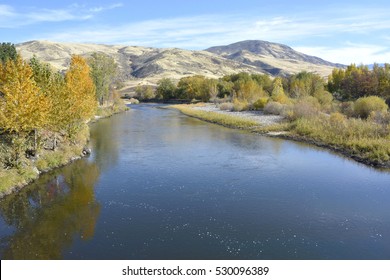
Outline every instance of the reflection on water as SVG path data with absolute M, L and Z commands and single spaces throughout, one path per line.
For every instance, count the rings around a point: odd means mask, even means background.
M 35 183 L 17 194 L 6 197 L 0 204 L 1 215 L 5 222 L 14 228 L 12 235 L 1 237 L 1 253 L 2 259 L 62 259 L 63 250 L 68 247 L 77 239 L 82 239 L 86 240 L 92 238 L 100 210 L 100 204 L 95 200 L 94 187 L 99 175 L 99 169 L 95 163 L 90 163 L 84 160 L 80 160 L 62 169 L 60 173 L 53 173 L 44 176 Z
M 130 111 L 91 125 L 93 155 L 89 158 L 80 160 L 66 167 L 45 175 L 34 184 L 0 201 L 0 255 L 2 259 L 258 259 L 390 259 L 390 173 L 375 170 L 321 149 L 288 141 L 264 137 L 207 123 L 182 115 L 175 111 L 157 108 L 153 105 L 137 105 Z

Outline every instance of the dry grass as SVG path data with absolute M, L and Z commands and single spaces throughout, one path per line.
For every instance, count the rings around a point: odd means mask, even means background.
M 172 105 L 171 108 L 174 108 L 186 115 L 204 120 L 208 122 L 219 124 L 227 127 L 243 129 L 250 129 L 258 126 L 257 122 L 243 118 L 214 112 L 209 112 L 193 109 L 191 105 Z

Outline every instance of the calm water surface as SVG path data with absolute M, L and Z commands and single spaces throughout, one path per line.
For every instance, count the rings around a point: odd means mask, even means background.
M 175 111 L 158 108 L 154 105 L 136 105 L 131 111 L 100 121 L 92 126 L 92 156 L 45 175 L 32 185 L 0 201 L 0 259 L 390 259 L 390 173 L 378 171 L 320 149 L 288 141 L 269 138 L 217 126 L 184 116 Z

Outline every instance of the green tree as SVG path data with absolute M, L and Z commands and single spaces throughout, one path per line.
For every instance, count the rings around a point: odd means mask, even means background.
M 98 53 L 94 52 L 88 60 L 88 63 L 91 69 L 91 76 L 95 85 L 96 91 L 96 97 L 100 105 L 102 105 L 109 100 L 110 94 L 110 88 L 113 83 L 113 80 L 118 71 L 118 67 L 113 58 L 103 53 Z
M 317 74 L 304 71 L 290 77 L 289 82 L 289 88 L 290 96 L 295 98 L 299 98 L 307 96 L 314 96 L 315 93 L 323 91 L 325 86 L 325 83 L 321 76 Z
M 4 42 L 0 44 L 0 61 L 1 63 L 5 63 L 8 59 L 15 60 L 16 60 L 17 56 L 17 52 L 15 47 L 14 44 Z
M 138 85 L 135 91 L 136 93 L 136 97 L 140 100 L 147 100 L 154 99 L 156 96 L 155 92 L 152 86 L 148 85 Z
M 164 79 L 159 80 L 157 84 L 156 95 L 157 98 L 165 99 L 166 100 L 174 98 L 176 98 L 176 86 L 171 79 L 167 78 L 162 78 Z

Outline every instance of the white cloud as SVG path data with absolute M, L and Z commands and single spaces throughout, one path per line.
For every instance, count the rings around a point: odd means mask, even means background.
M 344 45 L 337 48 L 321 47 L 296 47 L 295 49 L 306 54 L 313 55 L 317 56 L 329 61 L 341 63 L 348 65 L 352 63 L 359 64 L 371 64 L 375 62 L 382 63 L 390 61 L 390 49 L 386 47 L 377 45 L 353 44 L 348 43 Z
M 187 17 L 166 18 L 112 25 L 108 23 L 102 23 L 98 26 L 80 26 L 76 29 L 64 28 L 53 33 L 39 34 L 33 34 L 24 40 L 41 39 L 60 41 L 135 45 L 162 47 L 177 47 L 191 49 L 202 49 L 215 45 L 227 44 L 243 40 L 257 39 L 284 43 L 295 46 L 299 51 L 320 57 L 330 61 L 348 64 L 352 62 L 357 63 L 366 63 L 390 61 L 390 51 L 381 45 L 380 41 L 370 41 L 373 33 L 377 33 L 384 45 L 388 45 L 390 25 L 389 10 L 370 10 L 354 9 L 353 11 L 341 10 L 337 11 L 337 16 L 330 16 L 330 10 L 321 14 L 287 16 L 283 15 L 266 15 L 252 16 L 239 14 L 233 15 L 203 15 Z M 37 11 L 24 17 L 34 23 L 47 21 L 86 20 L 103 11 L 122 7 L 121 2 L 106 6 L 88 7 L 78 5 L 59 10 L 48 10 L 42 15 Z M 15 12 L 8 6 L 0 5 L 0 15 L 8 13 L 10 17 L 15 16 Z M 345 36 L 367 43 L 363 44 L 355 44 L 345 43 L 338 46 Z M 3 22 L 0 18 L 0 27 Z M 332 47 L 323 47 L 333 45 Z
M 116 8 L 123 7 L 123 4 L 121 3 L 117 3 L 107 6 L 102 6 L 90 8 L 89 11 L 95 13 L 101 12 L 107 10 L 111 10 Z
M 5 17 L 13 16 L 14 12 L 13 13 L 13 8 L 11 6 L 5 5 L 0 5 L 0 16 Z
M 363 32 L 365 30 L 382 30 L 390 29 L 390 20 L 379 18 L 372 19 L 362 24 L 356 21 L 357 17 L 346 19 L 342 18 L 327 22 L 319 18 L 264 17 L 244 17 L 240 15 L 229 15 L 225 16 L 215 15 L 205 15 L 201 16 L 184 17 L 165 19 L 160 19 L 124 24 L 119 26 L 93 27 L 82 30 L 68 30 L 60 34 L 45 34 L 46 38 L 50 40 L 109 43 L 126 43 L 146 45 L 156 45 L 164 47 L 201 48 L 217 44 L 223 44 L 250 39 L 260 39 L 279 42 L 288 42 L 306 38 L 334 36 L 335 34 Z
M 31 9 L 30 7 L 29 12 L 17 11 L 10 6 L 6 5 L 0 5 L 0 28 L 14 28 L 45 22 L 79 21 L 87 20 L 91 18 L 97 14 L 107 10 L 111 10 L 122 6 L 124 5 L 120 3 L 116 3 L 108 6 L 103 6 L 88 8 L 84 5 L 73 4 L 68 7 L 60 9 Z

